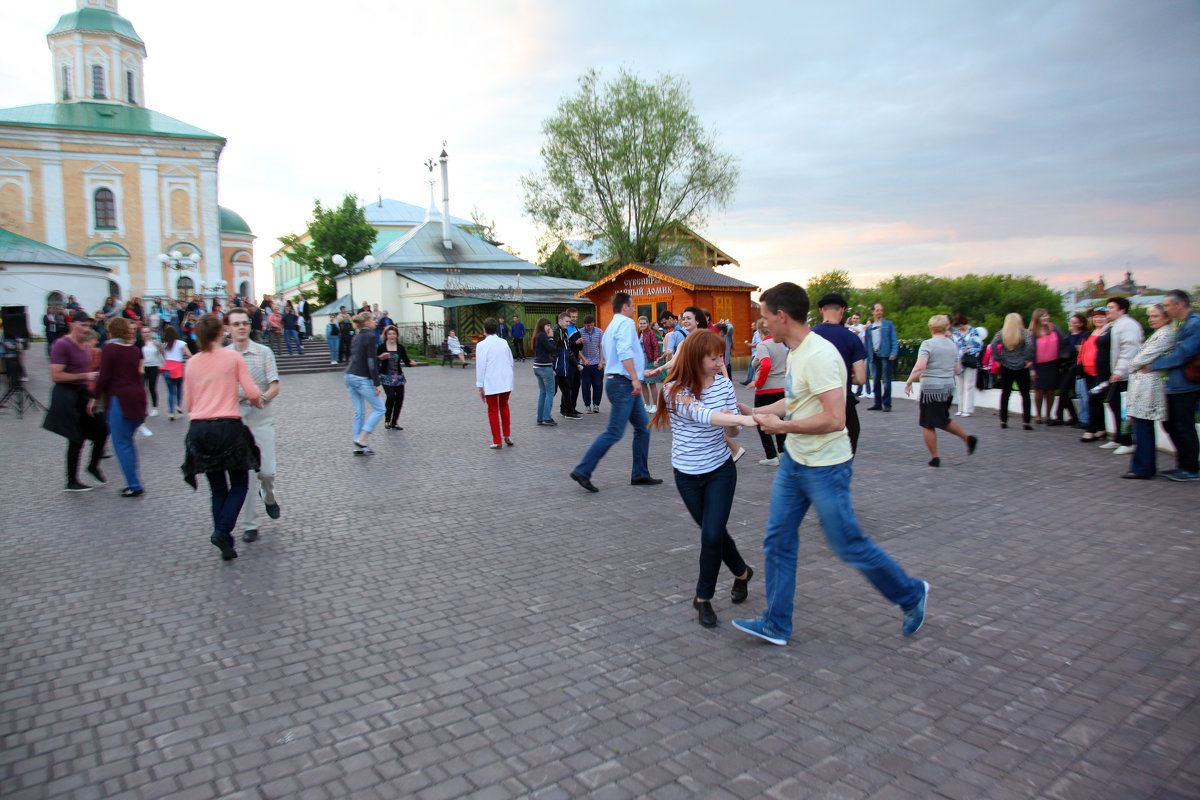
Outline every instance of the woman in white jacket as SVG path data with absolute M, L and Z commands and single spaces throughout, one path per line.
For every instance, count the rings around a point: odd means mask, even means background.
M 1154 304 L 1148 311 L 1149 322 L 1153 332 L 1129 362 L 1129 386 L 1126 396 L 1128 416 L 1133 426 L 1135 444 L 1129 469 L 1122 477 L 1128 479 L 1151 479 L 1156 473 L 1156 422 L 1167 419 L 1167 405 L 1162 372 L 1141 372 L 1142 367 L 1150 364 L 1157 358 L 1174 350 L 1176 333 L 1162 304 Z

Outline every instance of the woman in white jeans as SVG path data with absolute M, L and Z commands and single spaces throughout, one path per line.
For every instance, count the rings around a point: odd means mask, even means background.
M 959 313 L 954 317 L 951 338 L 958 348 L 963 368 L 956 378 L 957 382 L 958 410 L 955 416 L 970 416 L 974 410 L 977 371 L 982 356 L 983 336 L 978 329 L 970 326 L 965 315 Z

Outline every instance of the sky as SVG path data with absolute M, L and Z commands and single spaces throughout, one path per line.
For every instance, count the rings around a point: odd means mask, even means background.
M 741 263 L 725 272 L 763 287 L 842 268 L 861 289 L 900 272 L 954 275 L 989 272 L 1032 275 L 1065 290 L 1102 275 L 1110 285 L 1132 270 L 1138 283 L 1163 288 L 1200 285 L 1200 5 L 1192 0 L 1104 0 L 966 3 L 914 0 L 904 3 L 798 0 L 756 3 L 508 0 L 448 0 L 420 5 L 389 0 L 292 1 L 286 4 L 224 0 L 120 0 L 118 8 L 146 43 L 145 90 L 148 107 L 227 138 L 220 164 L 220 203 L 242 215 L 257 235 L 255 258 L 259 292 L 268 288 L 277 236 L 302 232 L 316 198 L 329 206 L 351 191 L 365 202 L 380 196 L 426 206 L 430 197 L 425 160 L 447 149 L 451 214 L 467 218 L 475 206 L 496 223 L 499 238 L 532 261 L 539 231 L 524 213 L 520 177 L 539 169 L 543 122 L 589 67 L 613 77 L 623 65 L 647 79 L 668 72 L 687 80 L 697 115 L 740 166 L 740 185 L 728 208 L 712 212 L 699 232 Z M 0 108 L 54 101 L 46 33 L 75 0 L 3 4 Z

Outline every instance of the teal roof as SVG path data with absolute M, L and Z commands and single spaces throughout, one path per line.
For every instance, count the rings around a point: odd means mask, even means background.
M 103 9 L 93 8 L 84 8 L 62 15 L 48 35 L 52 35 L 74 31 L 87 31 L 113 33 L 144 45 L 129 21 L 118 14 Z
M 64 265 L 93 268 L 109 272 L 110 270 L 99 262 L 70 253 L 4 229 L 0 227 L 0 263 L 54 265 Z
M 110 133 L 214 140 L 224 142 L 224 138 L 146 108 L 85 101 L 64 103 L 40 104 L 0 109 L 0 126 L 61 129 Z
M 229 209 L 222 206 L 218 206 L 219 211 L 220 231 L 227 233 L 240 233 L 253 235 L 251 229 L 241 216 Z

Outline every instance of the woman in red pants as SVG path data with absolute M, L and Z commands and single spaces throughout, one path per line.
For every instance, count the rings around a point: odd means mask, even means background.
M 508 401 L 514 384 L 513 375 L 513 356 L 507 342 L 496 335 L 499 327 L 497 319 L 489 317 L 484 322 L 486 338 L 476 346 L 477 385 L 481 397 L 487 405 L 492 438 L 491 449 L 502 449 L 501 436 L 504 443 L 510 446 L 514 444 L 510 435 L 510 417 Z

